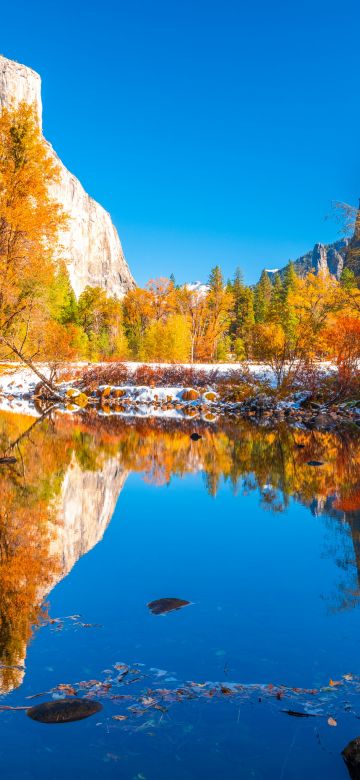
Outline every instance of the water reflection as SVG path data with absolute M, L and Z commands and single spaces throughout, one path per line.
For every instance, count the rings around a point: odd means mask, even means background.
M 207 492 L 215 496 L 223 479 L 230 483 L 234 493 L 257 491 L 262 507 L 275 512 L 285 512 L 291 498 L 307 506 L 313 514 L 322 515 L 338 531 L 327 554 L 335 557 L 342 577 L 331 607 L 337 609 L 354 606 L 359 596 L 360 568 L 360 441 L 358 431 L 355 427 L 335 432 L 300 430 L 283 424 L 273 428 L 260 428 L 246 422 L 217 425 L 201 429 L 201 438 L 194 441 L 191 436 L 195 429 L 191 421 L 178 423 L 143 420 L 127 421 L 117 418 L 102 418 L 86 413 L 74 418 L 69 415 L 54 412 L 38 420 L 10 413 L 0 413 L 0 455 L 14 455 L 17 460 L 14 465 L 1 466 L 0 551 L 0 691 L 5 693 L 18 686 L 23 678 L 27 644 L 35 627 L 46 617 L 45 598 L 55 584 L 69 572 L 77 560 L 101 539 L 112 517 L 117 500 L 129 473 L 138 472 L 144 474 L 144 479 L 156 485 L 168 484 L 172 477 L 201 471 Z M 357 582 L 351 582 L 354 560 L 357 568 Z M 309 465 L 310 460 L 324 463 L 319 468 Z

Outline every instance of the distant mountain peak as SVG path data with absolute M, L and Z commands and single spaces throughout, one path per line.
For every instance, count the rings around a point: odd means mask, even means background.
M 316 243 L 313 249 L 298 258 L 294 262 L 295 270 L 300 277 L 304 277 L 311 272 L 316 274 L 322 271 L 328 270 L 334 276 L 339 280 L 343 269 L 346 265 L 346 257 L 348 248 L 350 243 L 350 239 L 344 238 L 329 244 Z M 279 273 L 282 277 L 287 267 L 285 266 L 280 269 L 265 269 L 270 276 Z

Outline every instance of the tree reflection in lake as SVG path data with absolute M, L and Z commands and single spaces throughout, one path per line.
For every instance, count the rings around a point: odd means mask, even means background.
M 21 683 L 27 646 L 33 630 L 46 615 L 44 600 L 56 582 L 68 573 L 76 561 L 101 539 L 111 518 L 120 492 L 129 472 L 143 473 L 145 480 L 156 485 L 168 484 L 172 478 L 202 471 L 207 492 L 215 496 L 223 479 L 230 483 L 234 493 L 257 491 L 263 508 L 277 512 L 285 512 L 291 498 L 305 505 L 315 514 L 324 514 L 338 529 L 336 549 L 331 550 L 344 574 L 336 600 L 336 607 L 353 606 L 358 599 L 359 582 L 349 583 L 354 556 L 360 578 L 360 441 L 358 429 L 354 427 L 332 432 L 301 430 L 282 424 L 276 427 L 258 427 L 246 421 L 217 424 L 197 428 L 202 437 L 193 441 L 194 424 L 189 421 L 178 423 L 145 419 L 129 421 L 118 417 L 102 417 L 83 412 L 75 417 L 54 412 L 39 420 L 10 413 L 0 413 L 0 455 L 16 455 L 17 463 L 0 466 L 2 496 L 0 510 L 0 689 L 5 693 Z M 309 466 L 310 461 L 323 462 L 319 467 Z

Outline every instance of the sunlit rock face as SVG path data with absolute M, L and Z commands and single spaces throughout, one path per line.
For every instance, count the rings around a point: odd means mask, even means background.
M 328 272 L 338 279 L 340 279 L 346 260 L 349 243 L 349 239 L 342 239 L 338 241 L 328 245 L 317 243 L 312 250 L 294 261 L 294 265 L 297 273 L 300 277 L 304 277 L 310 272 L 315 274 Z M 281 277 L 285 274 L 286 266 L 278 271 Z M 276 272 L 268 271 L 270 278 Z
M 126 291 L 134 286 L 134 281 L 124 256 L 119 237 L 107 211 L 87 194 L 78 179 L 67 170 L 49 144 L 49 148 L 60 168 L 60 183 L 52 186 L 52 194 L 63 206 L 70 218 L 68 230 L 61 235 L 62 253 L 67 262 L 72 284 L 77 297 L 87 285 L 103 287 L 109 295 L 122 297 Z M 12 103 L 17 103 L 23 100 L 35 104 L 40 124 L 42 120 L 41 81 L 40 76 L 30 68 L 0 56 L 0 106 L 8 106 Z
M 94 547 L 102 538 L 109 524 L 115 509 L 116 503 L 127 477 L 128 472 L 121 468 L 116 458 L 111 458 L 105 461 L 101 470 L 82 470 L 74 454 L 67 470 L 56 507 L 57 522 L 51 552 L 59 561 L 61 574 L 61 578 L 70 571 L 78 559 Z

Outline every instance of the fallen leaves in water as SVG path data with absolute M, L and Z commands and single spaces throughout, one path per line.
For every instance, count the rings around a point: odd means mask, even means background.
M 62 631 L 69 628 L 79 629 L 98 628 L 102 628 L 102 625 L 100 624 L 85 622 L 80 619 L 82 615 L 76 614 L 67 616 L 51 618 L 51 616 L 40 625 L 45 626 L 50 626 L 50 630 L 58 632 Z
M 158 727 L 171 706 L 183 705 L 188 701 L 223 701 L 225 706 L 249 704 L 253 706 L 265 702 L 276 710 L 300 720 L 317 717 L 324 720 L 330 728 L 337 726 L 337 721 L 328 713 L 342 708 L 357 717 L 357 708 L 360 691 L 360 677 L 352 674 L 344 675 L 341 680 L 334 680 L 319 689 L 311 688 L 289 687 L 272 683 L 267 684 L 205 681 L 187 681 L 180 683 L 172 672 L 153 667 L 147 668 L 142 664 L 133 666 L 120 662 L 103 671 L 103 679 L 92 678 L 73 683 L 60 683 L 51 690 L 34 696 L 52 696 L 54 700 L 32 707 L 0 705 L 0 710 L 25 710 L 27 715 L 38 721 L 49 723 L 63 723 L 82 719 L 98 712 L 103 706 L 100 702 L 106 702 L 108 708 L 115 707 L 119 701 L 126 711 L 118 714 L 109 713 L 104 719 L 104 727 L 110 716 L 115 728 L 115 721 L 122 722 L 124 730 L 138 730 Z

